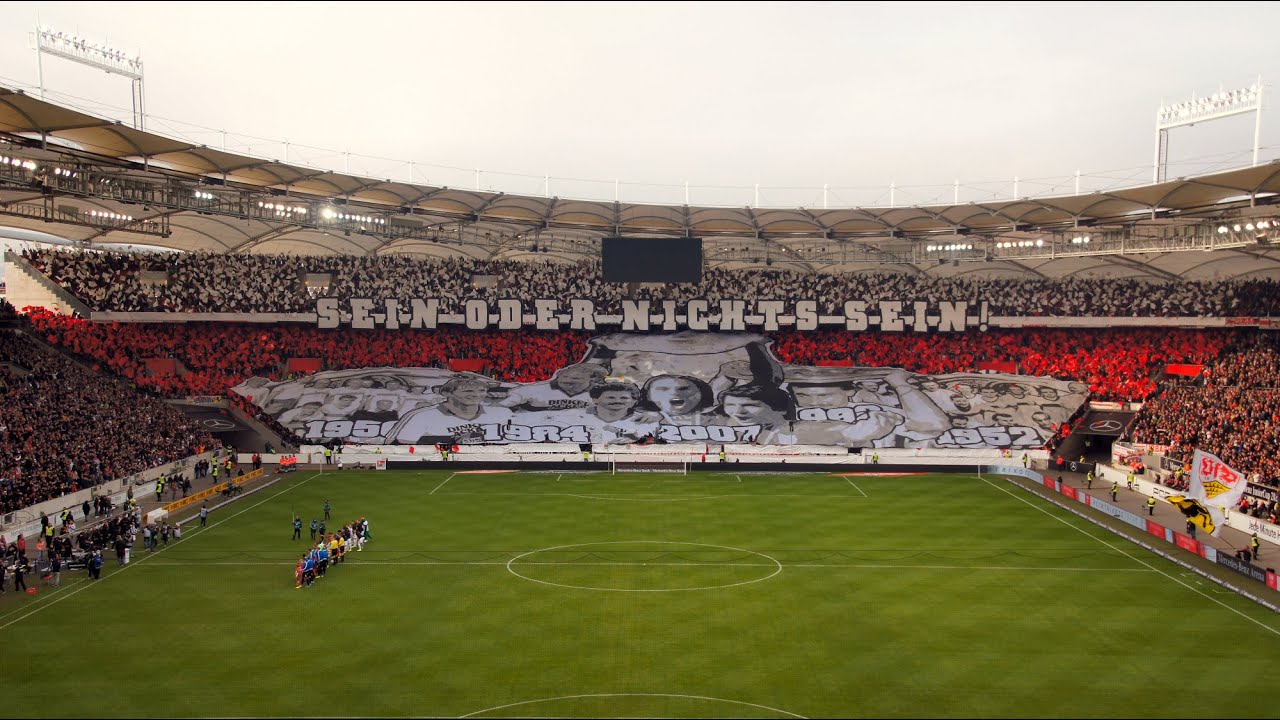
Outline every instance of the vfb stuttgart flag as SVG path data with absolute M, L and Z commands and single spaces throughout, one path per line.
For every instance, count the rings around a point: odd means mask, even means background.
M 1247 486 L 1247 480 L 1244 474 L 1231 468 L 1215 455 L 1196 449 L 1193 458 L 1188 497 L 1199 502 L 1212 518 L 1212 533 L 1218 536 L 1221 527 L 1225 526 L 1227 510 L 1238 504 Z

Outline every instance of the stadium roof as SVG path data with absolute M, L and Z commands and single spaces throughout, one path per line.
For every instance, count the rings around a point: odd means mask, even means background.
M 1184 229 L 1236 218 L 1268 217 L 1278 210 L 1267 207 L 1280 191 L 1280 163 L 1108 192 L 947 205 L 837 209 L 674 206 L 548 198 L 419 185 L 358 176 L 233 153 L 159 135 L 42 100 L 17 90 L 0 87 L 0 134 L 47 143 L 48 149 L 26 149 L 27 155 L 53 161 L 72 152 L 76 158 L 114 163 L 131 174 L 256 191 L 298 202 L 343 203 L 349 213 L 397 213 L 423 231 L 391 237 L 378 232 L 353 232 L 279 219 L 233 217 L 181 207 L 128 208 L 101 193 L 93 197 L 57 196 L 59 206 L 166 218 L 168 237 L 149 237 L 123 229 L 61 225 L 56 232 L 66 238 L 93 244 L 126 243 L 158 245 L 180 250 L 358 254 L 391 253 L 509 257 L 527 255 L 541 241 L 543 251 L 567 258 L 592 254 L 600 237 L 614 234 L 703 237 L 711 262 L 747 265 L 769 262 L 811 268 L 868 268 L 914 256 L 913 270 L 952 274 L 933 260 L 958 257 L 950 254 L 922 259 L 926 241 L 962 246 L 961 261 L 977 252 L 992 260 L 967 266 L 963 272 L 1057 276 L 1101 269 L 1109 274 L 1179 277 L 1213 264 L 1210 274 L 1273 274 L 1280 270 L 1280 254 L 1268 247 L 1233 248 L 1229 256 L 1172 258 L 1176 253 L 1137 243 L 1134 236 L 1164 239 Z M 1000 245 L 1093 232 L 1100 241 L 1108 228 L 1131 238 L 1127 254 L 1097 243 L 1086 254 L 1059 253 L 1051 257 L 1037 245 L 1008 257 Z M 32 199 L 31 193 L 0 186 L 0 208 Z M 7 213 L 6 224 L 50 232 L 49 223 Z

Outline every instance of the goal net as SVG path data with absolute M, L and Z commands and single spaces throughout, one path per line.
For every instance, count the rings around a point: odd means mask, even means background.
M 610 474 L 631 473 L 665 473 L 687 475 L 689 463 L 687 461 L 666 459 L 647 459 L 641 460 L 610 461 Z

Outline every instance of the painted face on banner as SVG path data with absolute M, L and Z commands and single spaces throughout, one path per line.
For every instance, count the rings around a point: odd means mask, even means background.
M 582 428 L 601 429 L 604 442 L 633 443 L 644 434 L 614 429 L 637 423 L 668 431 L 667 441 L 682 441 L 682 425 L 785 426 L 792 404 L 806 411 L 791 430 L 767 433 L 760 442 L 807 442 L 854 447 L 882 437 L 855 437 L 867 419 L 891 406 L 913 426 L 888 441 L 904 447 L 979 447 L 987 438 L 972 429 L 984 425 L 1033 428 L 1036 432 L 1009 433 L 1016 449 L 1036 447 L 1077 409 L 1087 387 L 1081 383 L 1011 374 L 950 373 L 930 376 L 880 368 L 781 365 L 770 353 L 765 337 L 750 334 L 698 333 L 655 335 L 631 333 L 593 338 L 586 357 L 545 379 L 526 384 L 498 382 L 476 374 L 436 368 L 371 368 L 325 372 L 278 383 L 252 378 L 232 390 L 257 402 L 297 434 L 362 443 L 368 425 L 349 421 L 356 409 L 399 416 L 402 425 L 384 441 L 412 444 L 425 435 L 448 434 L 461 425 L 455 416 L 468 418 L 466 431 L 478 442 L 582 442 Z M 906 382 L 926 393 L 900 402 L 897 389 Z M 599 384 L 608 376 L 629 375 L 634 384 Z M 634 414 L 638 406 L 661 411 L 662 418 Z M 735 397 L 730 391 L 746 383 L 759 388 Z M 721 400 L 720 412 L 712 416 L 713 395 Z M 952 429 L 965 430 L 960 437 L 946 435 Z M 536 403 L 545 396 L 562 404 Z M 998 410 L 997 417 L 974 412 Z
M 480 405 L 486 397 L 487 388 L 483 385 L 478 383 L 461 383 L 450 391 L 447 396 L 451 401 L 459 405 L 468 406 Z
M 576 395 L 589 389 L 591 385 L 603 379 L 608 372 L 601 366 L 577 365 L 565 368 L 555 374 L 554 379 L 557 386 L 567 395 Z
M 785 422 L 785 416 L 782 412 L 775 410 L 762 401 L 748 398 L 733 396 L 724 397 L 724 411 L 735 425 L 760 425 L 767 428 L 777 426 Z
M 643 382 L 652 374 L 653 366 L 652 358 L 644 355 L 631 353 L 623 355 L 621 354 L 610 361 L 610 376 L 621 378 L 625 378 L 633 382 Z
M 847 391 L 839 387 L 825 386 L 793 386 L 791 389 L 796 401 L 797 406 L 803 408 L 824 408 L 828 409 L 844 407 L 850 403 Z
M 597 400 L 597 405 L 602 409 L 607 410 L 612 413 L 624 413 L 632 408 L 638 402 L 632 393 L 625 391 L 607 391 L 600 394 Z
M 310 421 L 325 418 L 325 412 L 320 404 L 307 404 L 290 411 L 291 415 L 285 421 L 287 425 L 299 427 L 303 426 Z
M 693 412 L 698 409 L 702 399 L 702 394 L 698 386 L 686 378 L 664 377 L 653 381 L 649 389 L 649 399 L 660 409 L 671 414 L 685 414 Z
M 613 334 L 594 338 L 591 342 L 600 349 L 608 351 L 610 376 L 641 384 L 656 376 L 667 375 L 681 375 L 694 377 L 709 383 L 727 369 L 726 377 L 734 378 L 739 369 L 749 370 L 749 362 L 744 367 L 737 364 L 751 360 L 747 348 L 752 345 L 763 353 L 768 353 L 763 336 L 746 333 L 703 333 L 687 331 L 658 337 L 629 334 Z M 750 376 L 750 372 L 744 372 L 744 379 Z

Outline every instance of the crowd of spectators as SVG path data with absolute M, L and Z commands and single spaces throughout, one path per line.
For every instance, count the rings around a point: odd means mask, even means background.
M 1280 486 L 1280 381 L 1280 342 L 1276 337 L 1259 333 L 1245 335 L 1207 370 L 1204 385 L 1172 385 L 1145 405 L 1130 435 L 1135 442 L 1171 446 L 1171 454 L 1188 462 L 1197 448 L 1213 453 L 1229 465 L 1265 485 Z
M 8 512 L 84 488 L 123 477 L 214 447 L 215 439 L 161 400 L 141 396 L 124 385 L 80 367 L 61 354 L 48 351 L 20 333 L 0 330 L 0 429 L 0 512 Z
M 578 362 L 586 351 L 589 333 L 569 331 L 468 331 L 463 329 L 417 330 L 322 330 L 307 325 L 95 323 L 41 309 L 32 309 L 28 316 L 32 329 L 51 343 L 94 362 L 94 369 L 107 371 L 167 396 L 224 395 L 229 388 L 255 375 L 281 380 L 287 358 L 320 358 L 325 369 L 372 367 L 447 367 L 450 358 L 485 358 L 491 360 L 493 378 L 514 383 L 546 380 L 556 369 Z M 176 375 L 150 376 L 142 361 L 147 358 L 175 358 L 184 368 Z
M 289 357 L 319 358 L 328 370 L 368 367 L 446 367 L 453 358 L 483 358 L 490 361 L 490 376 L 502 381 L 535 382 L 548 380 L 556 370 L 579 361 L 587 351 L 588 332 L 522 330 L 474 332 L 461 329 L 415 330 L 323 330 L 301 325 L 199 324 L 142 324 L 98 323 L 35 309 L 29 315 L 33 330 L 50 342 L 94 362 L 95 366 L 165 395 L 226 395 L 229 388 L 255 376 L 281 379 Z M 1133 401 L 1146 398 L 1157 388 L 1151 378 L 1167 363 L 1202 363 L 1214 358 L 1238 331 L 1145 330 L 1094 329 L 1074 330 L 1021 329 L 974 333 L 922 335 L 889 333 L 779 332 L 768 336 L 779 359 L 788 364 L 813 365 L 832 359 L 867 367 L 899 367 L 927 375 L 975 371 L 981 361 L 1011 361 L 1020 373 L 1088 383 L 1093 399 Z M 176 358 L 182 367 L 176 374 L 153 376 L 146 371 L 146 358 Z
M 1202 363 L 1215 358 L 1237 333 L 1231 331 L 1153 330 L 1145 329 L 1022 329 L 953 334 L 852 333 L 833 331 L 775 333 L 774 351 L 785 363 L 814 364 L 829 360 L 852 360 L 853 366 L 902 367 L 919 373 L 934 374 L 974 371 L 982 361 L 1011 362 L 1020 374 L 1073 380 L 1088 383 L 1092 400 L 1139 401 L 1153 394 L 1157 387 L 1152 378 L 1167 363 Z
M 440 298 L 442 312 L 459 312 L 467 299 L 585 298 L 595 301 L 597 312 L 619 314 L 622 299 L 690 299 L 817 300 L 823 314 L 840 314 L 845 300 L 867 300 L 873 309 L 880 299 L 939 301 L 987 301 L 992 316 L 1262 316 L 1280 314 L 1280 288 L 1270 279 L 1161 282 L 1131 279 L 1064 278 L 1060 279 L 990 279 L 891 273 L 807 273 L 770 269 L 707 269 L 701 283 L 637 287 L 603 282 L 599 263 L 485 261 L 466 258 L 431 259 L 407 256 L 300 256 L 194 253 L 128 253 L 28 248 L 23 255 L 39 270 L 97 310 L 183 312 L 315 312 L 316 297 L 389 299 Z M 330 275 L 330 285 L 308 288 L 305 279 L 308 274 Z M 477 276 L 496 278 L 493 282 L 477 282 Z
M 1264 333 L 1243 335 L 1220 359 L 1207 375 L 1209 383 L 1219 386 L 1242 386 L 1256 388 L 1280 388 L 1280 336 Z

